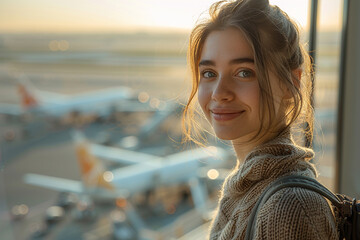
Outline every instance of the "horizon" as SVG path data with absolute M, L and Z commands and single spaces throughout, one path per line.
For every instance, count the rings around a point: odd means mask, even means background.
M 4 31 L 0 30 L 0 36 L 3 35 L 65 35 L 80 35 L 78 36 L 85 35 L 139 35 L 143 34 L 150 35 L 154 34 L 165 35 L 189 35 L 192 29 L 183 29 L 177 28 L 179 29 L 169 28 L 155 28 L 147 29 L 137 28 L 139 29 L 127 30 L 121 30 L 117 29 L 111 30 L 99 30 L 77 31 L 71 31 L 67 30 L 63 31 L 32 31 L 28 30 L 10 31 Z M 338 33 L 340 29 L 334 28 L 327 28 L 323 29 L 319 29 L 317 33 Z M 309 28 L 301 29 L 300 34 L 309 34 Z

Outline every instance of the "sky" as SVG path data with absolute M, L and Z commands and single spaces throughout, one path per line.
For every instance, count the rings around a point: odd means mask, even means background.
M 52 0 L 1 0 L 0 7 L 0 32 L 97 32 L 130 31 L 161 29 L 166 30 L 188 30 L 192 28 L 201 14 L 206 12 L 207 8 L 216 0 L 100 0 L 64 0 L 58 1 Z M 305 29 L 308 25 L 308 12 L 309 0 L 270 0 L 270 4 L 276 4 L 285 11 L 301 25 Z M 324 1 L 320 1 L 320 16 L 319 21 L 324 29 L 328 29 L 339 28 L 340 24 L 341 4 L 342 0 L 328 0 Z

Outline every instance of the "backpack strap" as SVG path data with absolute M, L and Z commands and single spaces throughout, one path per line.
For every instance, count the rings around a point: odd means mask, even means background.
M 328 199 L 339 211 L 340 215 L 345 216 L 351 215 L 352 210 L 351 208 L 351 204 L 343 204 L 347 202 L 341 200 L 333 193 L 328 189 L 312 178 L 303 176 L 295 175 L 288 176 L 282 177 L 276 180 L 267 187 L 260 196 L 251 213 L 249 217 L 246 231 L 245 240 L 249 240 L 253 239 L 255 235 L 256 225 L 256 219 L 260 209 L 271 196 L 276 192 L 284 188 L 293 187 L 298 187 L 307 189 L 318 193 Z

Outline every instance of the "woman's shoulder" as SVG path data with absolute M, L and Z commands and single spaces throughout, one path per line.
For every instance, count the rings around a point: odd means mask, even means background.
M 293 187 L 280 190 L 271 196 L 267 202 L 263 206 L 260 210 L 257 221 L 258 230 L 263 239 L 268 239 L 265 237 L 277 232 L 281 235 L 295 237 L 297 239 L 337 239 L 337 229 L 334 216 L 331 207 L 325 198 L 319 194 L 310 190 L 294 187 Z
M 290 188 L 285 188 L 274 193 L 265 204 L 262 208 L 267 208 L 272 209 L 276 212 L 277 211 L 281 211 L 285 214 L 288 212 L 294 211 L 296 209 L 300 210 L 305 213 L 309 216 L 319 212 L 324 213 L 329 213 L 333 217 L 332 211 L 330 205 L 326 199 L 321 195 L 313 191 L 307 189 L 296 187 L 288 187 Z

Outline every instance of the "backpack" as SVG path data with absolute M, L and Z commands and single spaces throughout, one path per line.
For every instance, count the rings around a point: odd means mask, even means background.
M 273 194 L 281 189 L 291 187 L 298 187 L 307 189 L 315 192 L 321 195 L 330 201 L 336 213 L 336 222 L 340 224 L 338 225 L 339 235 L 339 239 L 354 240 L 360 240 L 360 201 L 355 199 L 351 199 L 345 195 L 341 194 L 335 194 L 314 179 L 309 177 L 291 175 L 289 176 L 282 177 L 275 181 L 266 188 L 259 198 L 252 211 L 248 220 L 248 225 L 246 231 L 245 240 L 250 240 L 254 238 L 255 234 L 255 220 L 257 217 L 259 210 Z

